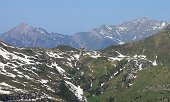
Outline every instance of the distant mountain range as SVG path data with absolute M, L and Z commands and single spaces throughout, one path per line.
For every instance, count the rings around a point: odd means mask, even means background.
M 118 25 L 103 25 L 100 27 L 92 30 L 88 32 L 81 32 L 77 33 L 72 36 L 65 35 L 56 33 L 48 33 L 45 29 L 39 28 L 35 28 L 27 24 L 23 23 L 4 33 L 0 35 L 0 39 L 9 44 L 19 47 L 34 47 L 49 48 L 53 48 L 59 45 L 69 45 L 73 47 L 78 48 L 83 47 L 87 49 L 94 50 L 104 48 L 110 45 L 118 45 L 130 42 L 141 40 L 154 34 L 162 30 L 169 23 L 162 21 L 150 20 L 144 17 L 135 20 Z

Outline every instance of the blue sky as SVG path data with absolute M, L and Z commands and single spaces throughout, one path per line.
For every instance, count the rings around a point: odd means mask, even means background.
M 56 32 L 64 34 L 73 34 L 77 32 L 83 31 L 87 31 L 100 26 L 104 24 L 112 25 L 117 24 L 138 18 L 143 17 L 147 17 L 150 19 L 160 20 L 165 21 L 170 21 L 170 0 L 1 0 L 0 3 L 0 33 L 2 33 L 6 31 L 23 22 L 24 22 L 36 27 L 40 27 L 44 28 L 49 32 Z

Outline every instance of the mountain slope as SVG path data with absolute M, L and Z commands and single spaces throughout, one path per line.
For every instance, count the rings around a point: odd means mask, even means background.
M 169 39 L 170 30 L 168 26 L 166 30 L 165 28 L 165 31 L 159 33 L 153 36 L 138 42 L 126 44 L 121 46 L 111 46 L 101 51 L 107 55 L 112 55 L 116 56 L 116 52 L 118 51 L 123 54 L 128 56 L 141 57 L 138 55 L 146 55 L 146 58 L 152 60 L 155 66 L 151 66 L 147 68 L 145 67 L 144 69 L 140 70 L 135 74 L 136 78 L 131 82 L 131 86 L 129 87 L 124 87 L 125 85 L 127 76 L 125 75 L 127 69 L 126 68 L 125 73 L 120 73 L 115 79 L 110 81 L 107 83 L 108 87 L 107 89 L 102 95 L 93 97 L 90 98 L 90 101 L 104 101 L 107 99 L 106 97 L 110 96 L 109 99 L 113 100 L 117 102 L 148 102 L 146 101 L 153 102 L 168 102 L 170 98 L 170 93 L 169 95 L 170 90 L 169 85 L 170 87 L 170 80 L 169 82 L 170 74 L 169 64 L 170 58 L 170 44 L 170 37 Z M 133 68 L 131 65 L 130 69 Z M 140 66 L 138 62 L 137 65 L 139 65 Z
M 73 36 L 74 41 L 81 46 L 82 46 L 89 49 L 99 49 L 108 47 L 110 45 L 118 45 L 130 42 L 132 42 L 136 41 L 141 40 L 150 36 L 151 36 L 160 31 L 165 27 L 166 27 L 167 23 L 162 21 L 150 20 L 146 18 L 141 18 L 128 22 L 118 25 L 110 26 L 106 25 L 102 25 L 101 27 L 91 30 L 93 31 L 87 32 L 82 32 L 78 33 Z
M 126 61 L 123 59 L 127 58 L 133 66 L 136 62 L 146 66 L 141 66 L 140 70 L 145 67 L 153 66 L 153 62 L 144 58 L 143 56 L 139 57 L 134 57 L 118 55 L 117 57 L 110 57 L 103 55 L 99 52 L 93 51 L 87 51 L 83 49 L 75 49 L 68 46 L 60 46 L 56 48 L 47 50 L 43 49 L 38 49 L 18 48 L 11 46 L 1 42 L 0 45 L 0 71 L 1 75 L 0 82 L 0 93 L 1 91 L 0 100 L 3 101 L 17 101 L 22 100 L 29 101 L 27 100 L 36 101 L 42 101 L 46 100 L 57 101 L 79 102 L 86 101 L 86 97 L 97 96 L 101 94 L 106 91 L 105 83 L 111 80 L 123 70 L 120 66 L 124 66 Z M 138 67 L 131 68 L 135 71 L 139 70 Z M 129 75 L 131 75 L 133 71 L 129 71 Z M 128 87 L 131 81 L 126 83 Z
M 148 56 L 146 57 L 153 60 L 157 58 L 158 62 L 161 63 L 165 63 L 169 61 L 169 57 L 168 59 L 165 59 L 169 56 L 170 40 L 170 36 L 169 27 L 168 25 L 166 29 L 165 27 L 165 30 L 161 32 L 156 34 L 153 36 L 147 38 L 143 40 L 138 42 L 130 43 L 120 46 L 111 46 L 103 50 L 102 52 L 109 53 L 113 53 L 115 49 L 116 50 L 119 51 L 123 54 L 127 55 L 142 54 Z
M 107 26 L 109 25 L 103 25 L 100 27 L 92 30 L 88 32 L 79 32 L 73 35 L 74 36 L 69 36 L 56 33 L 49 33 L 45 30 L 41 28 L 35 28 L 24 23 L 21 24 L 7 32 L 0 35 L 0 39 L 9 44 L 19 47 L 32 47 L 49 48 L 53 48 L 59 45 L 68 45 L 76 48 L 80 48 L 83 47 L 87 49 L 94 50 L 98 49 L 105 48 L 111 45 L 118 45 L 130 42 L 141 40 L 154 34 L 162 30 L 167 24 L 167 22 L 152 20 L 150 20 L 146 18 L 140 18 L 135 20 L 118 25 L 113 25 Z
M 83 95 L 83 91 L 79 86 L 72 83 L 70 76 L 69 76 L 67 72 L 66 74 L 64 69 L 60 67 L 62 64 L 66 67 L 71 68 L 70 65 L 70 61 L 71 61 L 70 57 L 66 56 L 64 52 L 60 52 L 58 49 L 55 53 L 50 50 L 38 49 L 14 48 L 16 47 L 14 47 L 6 44 L 2 42 L 0 42 L 0 101 L 46 101 L 63 102 L 68 101 L 73 102 L 86 101 L 86 99 Z M 68 63 L 68 66 L 64 65 L 66 63 Z

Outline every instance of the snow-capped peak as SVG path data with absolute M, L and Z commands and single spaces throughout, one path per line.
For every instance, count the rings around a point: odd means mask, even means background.
M 168 24 L 165 22 L 163 22 L 161 25 L 162 29 L 163 28 Z

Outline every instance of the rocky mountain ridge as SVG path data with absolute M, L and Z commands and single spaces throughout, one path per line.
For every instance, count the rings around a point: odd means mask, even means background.
M 77 33 L 72 36 L 65 35 L 56 33 L 48 33 L 45 29 L 39 28 L 35 28 L 27 24 L 23 23 L 22 23 L 16 27 L 7 32 L 0 35 L 0 39 L 9 44 L 19 47 L 32 47 L 49 48 L 53 48 L 59 45 L 68 45 L 76 48 L 80 48 L 83 47 L 90 50 L 93 50 L 105 48 L 111 45 L 120 45 L 126 43 L 142 40 L 143 39 L 153 35 L 158 32 L 162 30 L 169 23 L 162 21 L 150 20 L 144 17 L 135 20 L 118 25 L 103 25 L 100 27 L 92 30 L 88 32 L 81 32 Z

